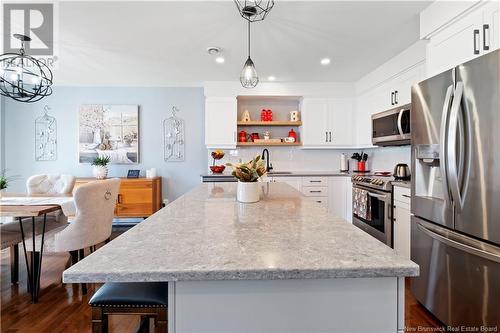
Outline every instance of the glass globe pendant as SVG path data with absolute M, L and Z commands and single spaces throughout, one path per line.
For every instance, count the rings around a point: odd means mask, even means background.
M 251 58 L 250 53 L 251 46 L 250 43 L 250 21 L 248 21 L 248 57 L 243 67 L 240 77 L 240 82 L 244 88 L 253 88 L 257 86 L 259 79 L 254 63 Z
M 24 48 L 24 43 L 31 41 L 30 37 L 18 34 L 12 35 L 21 41 L 21 48 L 19 53 L 8 53 L 0 55 L 0 95 L 6 96 L 20 102 L 32 103 L 52 94 L 53 77 L 50 68 L 41 61 L 26 54 Z

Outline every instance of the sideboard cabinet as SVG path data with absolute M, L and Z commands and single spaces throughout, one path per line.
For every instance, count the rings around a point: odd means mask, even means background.
M 138 178 L 134 179 L 130 178 L 120 178 L 121 182 L 117 202 L 115 209 L 115 217 L 130 218 L 143 217 L 147 217 L 153 214 L 161 208 L 162 204 L 162 184 L 161 177 L 151 178 L 153 179 L 143 178 Z M 92 181 L 97 181 L 93 178 L 77 178 L 75 188 Z

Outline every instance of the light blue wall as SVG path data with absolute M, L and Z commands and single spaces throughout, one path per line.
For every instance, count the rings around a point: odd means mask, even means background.
M 141 169 L 143 175 L 146 168 L 156 167 L 159 175 L 163 177 L 163 197 L 173 200 L 200 183 L 200 174 L 207 169 L 207 151 L 204 144 L 204 97 L 202 88 L 137 87 L 56 87 L 53 95 L 33 104 L 20 103 L 7 99 L 2 110 L 3 115 L 0 124 L 5 126 L 1 140 L 5 141 L 4 162 L 9 174 L 19 176 L 11 185 L 10 191 L 24 191 L 24 182 L 29 175 L 40 173 L 69 173 L 79 176 L 91 176 L 91 166 L 87 164 L 79 164 L 77 151 L 78 139 L 78 107 L 83 104 L 139 104 L 140 138 L 140 165 L 110 165 L 110 176 L 126 176 L 127 169 Z M 55 162 L 34 162 L 34 123 L 36 118 L 43 114 L 43 108 L 47 103 L 52 109 L 49 113 L 57 119 L 58 142 L 58 156 Z M 162 121 L 170 115 L 171 108 L 175 105 L 180 109 L 178 116 L 185 120 L 186 128 L 186 156 L 184 162 L 165 162 L 163 155 L 163 134 Z

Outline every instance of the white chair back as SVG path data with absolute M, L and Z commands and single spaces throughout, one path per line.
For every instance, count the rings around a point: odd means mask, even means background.
M 90 182 L 77 188 L 74 194 L 74 198 L 77 211 L 75 219 L 63 230 L 55 235 L 55 250 L 58 252 L 64 252 L 82 249 L 95 245 L 104 241 L 111 236 L 112 226 L 112 222 L 120 184 L 120 179 L 114 179 L 102 180 Z
M 75 183 L 75 177 L 71 175 L 67 174 L 55 175 L 42 174 L 29 177 L 26 183 L 28 195 L 56 195 L 71 194 Z

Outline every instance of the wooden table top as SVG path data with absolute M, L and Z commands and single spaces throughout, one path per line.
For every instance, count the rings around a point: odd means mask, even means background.
M 35 217 L 43 215 L 52 212 L 57 211 L 61 209 L 59 205 L 0 205 L 0 216 L 13 217 Z

